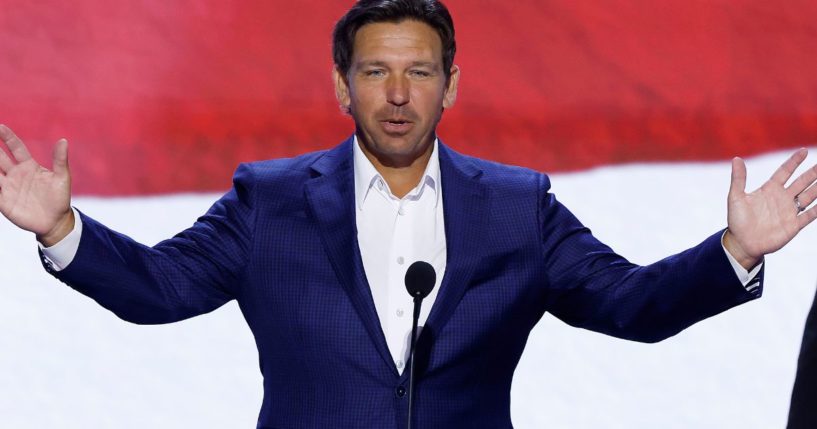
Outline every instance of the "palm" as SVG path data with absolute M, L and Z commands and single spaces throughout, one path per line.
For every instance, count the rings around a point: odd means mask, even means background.
M 0 212 L 16 225 L 21 228 L 42 235 L 49 232 L 65 212 L 65 208 L 70 207 L 70 184 L 67 176 L 61 177 L 37 164 L 35 160 L 31 159 L 16 166 L 8 172 L 0 190 Z
M 732 183 L 728 199 L 728 228 L 740 250 L 747 256 L 758 259 L 764 255 L 778 250 L 791 240 L 799 231 L 817 217 L 817 212 L 814 208 L 803 211 L 798 210 L 798 200 L 801 208 L 805 208 L 817 198 L 817 190 L 813 185 L 817 179 L 817 166 L 811 168 L 802 174 L 787 187 L 786 183 L 806 156 L 806 150 L 799 150 L 786 161 L 763 186 L 751 193 L 744 193 L 746 170 L 743 161 L 736 158 L 733 162 Z
M 67 166 L 67 150 L 65 141 L 58 142 L 55 152 L 53 172 L 41 166 L 30 156 L 24 144 L 6 126 L 0 126 L 0 137 L 12 156 L 13 160 L 0 150 L 0 204 L 0 212 L 14 224 L 21 228 L 42 236 L 54 230 L 70 210 L 70 176 Z

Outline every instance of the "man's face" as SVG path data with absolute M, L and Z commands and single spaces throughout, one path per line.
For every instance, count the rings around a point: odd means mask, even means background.
M 356 123 L 356 132 L 364 150 L 370 158 L 374 156 L 381 165 L 392 167 L 409 166 L 429 151 L 434 138 L 435 128 L 441 117 L 443 108 L 450 108 L 454 103 L 459 72 L 456 66 L 452 66 L 450 79 L 446 80 L 443 68 L 441 39 L 435 30 L 427 24 L 411 20 L 406 20 L 399 23 L 369 23 L 358 30 L 354 42 L 354 52 L 348 74 L 344 77 L 336 68 L 334 75 L 337 96 L 342 106 L 348 108 Z

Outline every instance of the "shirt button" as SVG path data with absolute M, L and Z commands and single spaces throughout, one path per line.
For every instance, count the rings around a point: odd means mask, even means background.
M 405 215 L 405 210 L 401 205 L 398 210 L 398 215 L 402 216 Z
M 404 397 L 406 393 L 406 391 L 405 387 L 401 386 L 400 386 L 395 389 L 395 391 L 396 395 L 400 398 Z
M 404 366 L 404 362 L 402 360 L 398 360 L 396 363 L 398 369 L 402 369 Z
M 401 256 L 397 258 L 397 263 L 401 265 L 404 263 L 404 257 Z
M 404 311 L 401 309 L 397 309 L 396 313 L 398 317 L 402 317 L 404 315 Z

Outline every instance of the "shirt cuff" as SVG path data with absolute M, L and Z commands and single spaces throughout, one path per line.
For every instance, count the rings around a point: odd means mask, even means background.
M 721 243 L 722 247 L 730 263 L 738 278 L 738 279 L 747 291 L 752 292 L 758 287 L 758 283 L 749 284 L 758 274 L 763 265 L 763 261 L 762 261 L 750 271 L 747 271 L 728 251 L 723 243 L 723 236 L 722 234 Z
M 72 261 L 77 253 L 82 232 L 82 222 L 78 211 L 72 207 L 75 221 L 73 230 L 59 242 L 49 247 L 45 247 L 39 242 L 37 243 L 45 258 L 51 265 L 54 271 L 60 271 L 66 268 Z

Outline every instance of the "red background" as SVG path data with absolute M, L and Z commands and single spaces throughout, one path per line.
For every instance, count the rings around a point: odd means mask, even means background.
M 462 77 L 457 105 L 446 113 L 438 133 L 446 142 L 465 153 L 551 172 L 580 169 L 602 164 L 654 160 L 710 160 L 817 143 L 817 1 L 770 2 L 766 0 L 603 0 L 591 2 L 527 0 L 507 1 L 448 0 L 457 28 Z M 63 136 L 70 140 L 75 193 L 103 195 L 156 193 L 226 189 L 237 162 L 285 156 L 331 147 L 352 132 L 353 122 L 339 112 L 331 84 L 330 29 L 352 1 L 243 1 L 189 0 L 32 2 L 28 0 L 3 0 L 0 20 L 0 121 L 15 130 L 48 166 L 52 142 Z

